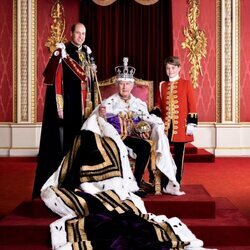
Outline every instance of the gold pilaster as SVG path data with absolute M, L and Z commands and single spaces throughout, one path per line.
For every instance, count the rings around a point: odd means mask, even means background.
M 216 123 L 221 123 L 221 119 L 222 101 L 221 99 L 222 95 L 221 90 L 222 74 L 221 75 L 222 68 L 222 64 L 221 66 L 222 60 L 222 51 L 221 53 L 222 43 L 222 18 L 221 14 L 222 5 L 221 1 L 216 1 Z
M 217 4 L 217 8 L 220 3 L 220 16 L 221 22 L 220 37 L 220 41 L 217 49 L 221 50 L 221 61 L 217 61 L 217 68 L 220 63 L 220 83 L 217 78 L 217 84 L 216 88 L 220 94 L 219 96 L 217 92 L 217 104 L 221 103 L 221 111 L 220 118 L 217 112 L 217 121 L 224 123 L 239 123 L 239 56 L 239 0 L 224 0 Z
M 37 37 L 36 30 L 36 21 L 37 0 L 13 0 L 13 66 L 14 69 L 13 74 L 14 93 L 13 108 L 13 121 L 16 123 L 35 123 L 36 121 L 37 108 L 36 101 L 37 100 L 36 95 L 37 92 L 36 87 L 36 55 L 37 51 L 36 46 Z

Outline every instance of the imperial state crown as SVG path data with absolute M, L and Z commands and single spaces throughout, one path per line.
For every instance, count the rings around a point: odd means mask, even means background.
M 128 57 L 123 57 L 123 65 L 115 67 L 116 76 L 117 80 L 124 81 L 134 81 L 134 77 L 133 76 L 135 72 L 136 69 L 134 67 L 130 66 L 128 66 Z

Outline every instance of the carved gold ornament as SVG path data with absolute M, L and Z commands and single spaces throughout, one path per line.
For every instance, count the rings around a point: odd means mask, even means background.
M 205 35 L 204 31 L 203 31 L 199 29 L 197 20 L 200 13 L 199 8 L 199 0 L 188 0 L 188 19 L 189 27 L 185 27 L 184 30 L 185 41 L 181 44 L 183 49 L 187 48 L 189 49 L 188 58 L 189 56 L 189 61 L 191 64 L 191 68 L 189 72 L 192 83 L 194 88 L 198 88 L 198 80 L 199 72 L 203 75 L 202 73 L 201 62 L 202 57 L 206 57 L 207 51 L 206 49 L 207 45 L 207 39 Z
M 105 6 L 111 5 L 112 4 L 118 0 L 91 0 L 98 5 Z M 150 5 L 154 4 L 160 0 L 134 0 L 138 3 L 144 5 Z
M 65 30 L 65 21 L 64 10 L 63 6 L 60 2 L 60 0 L 55 0 L 51 10 L 51 16 L 53 19 L 53 23 L 51 26 L 50 36 L 45 44 L 45 46 L 49 48 L 51 53 L 56 49 L 56 44 L 59 43 L 63 42 L 63 43 L 67 41 L 64 34 Z

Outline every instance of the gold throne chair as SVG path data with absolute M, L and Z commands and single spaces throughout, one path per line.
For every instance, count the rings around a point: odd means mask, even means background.
M 131 92 L 135 97 L 139 98 L 147 103 L 149 112 L 153 109 L 154 101 L 154 96 L 153 81 L 144 80 L 136 78 L 134 78 L 135 80 L 134 88 Z M 116 93 L 117 91 L 116 81 L 116 77 L 114 76 L 106 80 L 100 81 L 99 82 L 99 89 L 101 96 L 103 100 Z M 161 176 L 160 172 L 156 167 L 155 162 L 155 158 L 151 157 L 150 165 L 152 172 L 153 170 L 154 178 L 154 188 L 156 196 L 161 194 Z M 96 107 L 100 102 L 97 85 L 95 85 L 94 98 L 94 106 Z M 134 159 L 130 158 L 130 163 L 133 170 L 134 167 Z M 151 142 L 152 152 L 154 151 L 154 143 L 150 140 L 149 139 L 150 144 Z

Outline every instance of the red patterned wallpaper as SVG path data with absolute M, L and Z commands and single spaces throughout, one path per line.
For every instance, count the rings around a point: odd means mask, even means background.
M 208 53 L 206 58 L 202 60 L 203 77 L 200 77 L 199 88 L 197 89 L 198 109 L 200 121 L 205 122 L 214 122 L 216 118 L 215 86 L 216 68 L 215 62 L 216 54 L 216 0 L 203 0 L 200 5 L 199 28 L 205 31 L 208 41 Z M 13 67 L 12 58 L 12 21 L 12 2 L 8 0 L 1 0 L 0 17 L 0 41 L 1 45 L 0 52 L 0 69 L 0 122 L 11 122 L 13 110 L 12 104 L 13 100 L 12 91 L 13 93 L 12 71 Z M 52 0 L 38 0 L 37 19 L 37 32 L 38 36 L 37 45 L 37 97 L 38 103 L 37 107 L 38 121 L 42 121 L 45 88 L 43 85 L 43 78 L 42 73 L 48 60 L 50 55 L 48 50 L 44 45 L 47 40 L 52 20 L 50 14 L 52 4 Z M 250 5 L 250 1 L 246 0 L 241 0 L 241 35 L 240 40 L 241 44 L 240 59 L 240 63 L 241 67 L 240 72 L 240 118 L 241 122 L 250 122 L 250 113 L 248 110 L 250 99 L 250 85 L 249 81 L 250 73 L 250 46 L 248 40 L 250 33 L 250 27 L 248 24 L 248 16 Z M 187 56 L 187 51 L 181 48 L 181 42 L 184 41 L 183 29 L 187 24 L 187 0 L 172 1 L 173 11 L 173 42 L 174 54 L 180 56 L 182 63 L 182 72 L 184 77 L 188 77 L 188 72 L 190 67 Z M 69 28 L 71 24 L 79 20 L 79 0 L 72 0 L 70 1 L 62 0 L 65 9 L 67 38 L 69 39 Z
M 0 122 L 12 122 L 13 106 L 12 107 L 13 93 L 13 89 L 12 72 L 13 68 L 12 55 L 13 57 L 12 50 L 12 14 L 13 16 L 12 9 L 12 1 L 6 0 L 1 0 L 0 15 L 0 45 L 1 43 L 0 50 L 0 88 Z
M 216 122 L 216 95 L 215 97 L 216 90 L 216 64 L 215 66 L 216 58 L 216 0 L 201 0 L 200 3 L 200 14 L 198 18 L 198 24 L 200 29 L 204 31 L 207 38 L 207 57 L 202 59 L 202 66 L 203 76 L 199 76 L 199 87 L 200 88 L 196 89 L 198 106 L 199 120 L 201 122 Z M 188 5 L 186 0 L 172 0 L 173 29 L 173 50 L 175 55 L 180 57 L 182 64 L 182 76 L 189 79 L 189 74 L 190 64 L 187 57 L 188 51 L 187 49 L 182 49 L 181 44 L 185 39 L 183 32 L 184 27 L 188 27 L 187 14 Z
M 249 110 L 250 104 L 250 45 L 249 41 L 250 35 L 249 14 L 250 6 L 250 1 L 248 0 L 242 0 L 240 1 L 241 5 L 241 9 L 240 10 L 241 16 L 240 25 L 241 23 L 240 32 L 241 30 L 240 41 L 241 45 L 240 46 L 240 121 L 243 122 L 250 122 L 250 114 Z
M 53 1 L 49 0 L 37 0 L 37 34 L 38 38 L 37 43 L 37 98 L 37 121 L 40 122 L 42 121 L 44 102 L 46 86 L 43 83 L 43 77 L 42 73 L 49 59 L 50 55 L 49 49 L 44 46 L 50 33 L 50 26 L 53 20 L 50 15 Z M 66 23 L 66 31 L 65 29 L 67 39 L 69 40 L 70 30 L 71 25 L 79 21 L 79 12 L 80 0 L 69 0 L 71 1 L 64 0 L 60 0 L 64 7 Z

